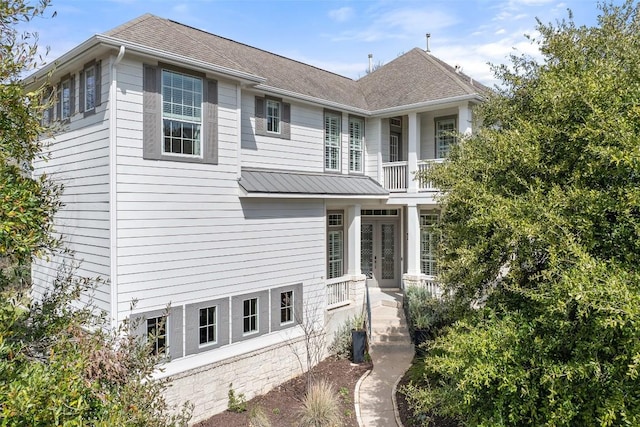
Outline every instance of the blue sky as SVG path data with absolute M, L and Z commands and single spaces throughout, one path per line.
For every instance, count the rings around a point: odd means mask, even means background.
M 567 17 L 567 9 L 571 9 L 578 24 L 594 25 L 599 11 L 594 0 L 567 0 L 562 2 L 543 0 L 347 0 L 340 1 L 282 0 L 54 0 L 48 12 L 57 11 L 56 18 L 35 20 L 29 27 L 39 33 L 41 46 L 50 46 L 50 61 L 95 34 L 103 32 L 147 12 L 183 23 L 222 36 L 353 78 L 363 77 L 368 65 L 368 53 L 374 54 L 374 63 L 386 63 L 414 47 L 426 48 L 425 32 L 431 33 L 430 47 L 433 54 L 453 65 L 460 65 L 465 73 L 489 85 L 495 83 L 488 63 L 505 63 L 507 56 L 514 51 L 535 54 L 535 49 L 523 35 L 535 35 L 536 17 L 546 24 Z

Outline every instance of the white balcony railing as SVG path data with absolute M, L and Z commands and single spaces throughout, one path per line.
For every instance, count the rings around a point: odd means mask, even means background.
M 334 308 L 342 305 L 346 305 L 350 303 L 352 298 L 350 294 L 350 286 L 351 280 L 343 277 L 333 279 L 329 279 L 326 281 L 327 299 L 327 308 Z
M 391 192 L 402 192 L 407 190 L 409 182 L 415 179 L 414 174 L 416 171 L 408 171 L 408 161 L 400 161 L 398 162 L 383 163 L 382 167 L 383 171 L 383 184 L 385 188 Z M 417 167 L 417 172 L 423 172 L 429 169 L 436 163 L 442 162 L 444 159 L 431 159 L 429 160 L 418 160 Z M 419 178 L 417 182 L 417 187 L 418 191 L 433 191 L 438 190 L 434 187 L 432 182 Z

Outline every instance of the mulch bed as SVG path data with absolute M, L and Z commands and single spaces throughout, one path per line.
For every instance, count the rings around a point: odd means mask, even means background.
M 240 413 L 225 411 L 197 424 L 196 427 L 212 427 L 216 426 L 233 427 L 245 427 L 250 425 L 250 414 L 258 408 L 268 417 L 272 427 L 291 427 L 296 425 L 302 405 L 302 399 L 305 393 L 306 383 L 306 375 L 301 375 L 277 387 L 265 395 L 258 396 L 247 402 L 247 411 Z M 334 386 L 339 398 L 345 427 L 358 427 L 354 407 L 354 391 L 356 383 L 367 370 L 372 368 L 371 363 L 353 364 L 348 360 L 329 358 L 317 365 L 311 372 L 314 379 L 323 378 Z

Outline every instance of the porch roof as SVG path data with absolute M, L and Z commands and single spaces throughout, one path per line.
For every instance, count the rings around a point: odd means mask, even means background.
M 359 175 L 344 175 L 265 169 L 251 169 L 243 168 L 239 185 L 245 197 L 287 197 L 310 198 L 360 198 L 387 199 L 390 193 L 370 177 Z

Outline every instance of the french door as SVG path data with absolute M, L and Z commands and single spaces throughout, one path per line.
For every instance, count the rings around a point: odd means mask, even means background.
M 399 233 L 396 221 L 380 220 L 375 220 L 371 221 L 367 220 L 362 222 L 361 227 L 361 272 L 367 276 L 367 284 L 372 287 L 391 288 L 395 288 L 399 287 L 399 246 L 398 237 Z

